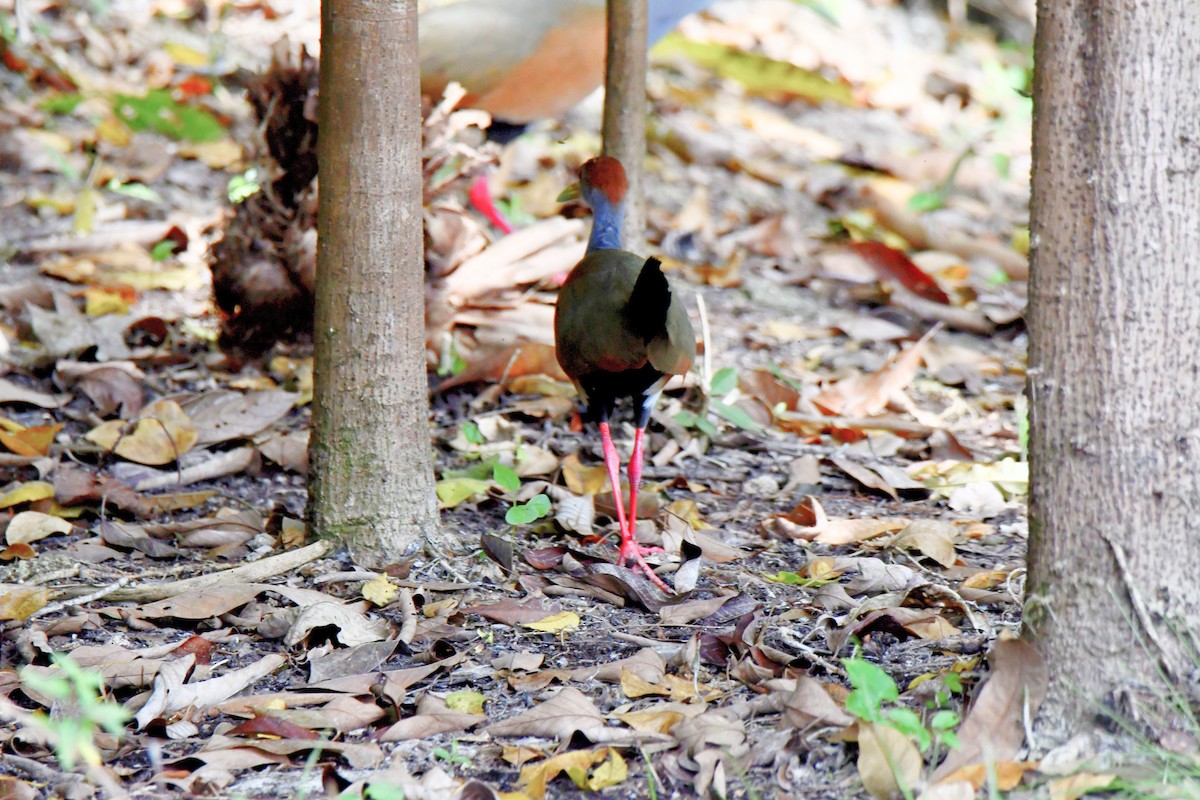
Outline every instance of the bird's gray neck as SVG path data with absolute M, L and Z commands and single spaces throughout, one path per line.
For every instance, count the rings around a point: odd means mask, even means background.
M 615 220 L 602 217 L 598 215 L 594 220 L 587 246 L 587 252 L 606 249 L 621 249 L 621 227 L 619 215 Z

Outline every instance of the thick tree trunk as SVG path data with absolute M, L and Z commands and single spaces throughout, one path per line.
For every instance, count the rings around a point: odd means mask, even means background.
M 618 158 L 625 167 L 629 182 L 623 231 L 623 249 L 636 253 L 644 252 L 646 208 L 643 185 L 644 164 L 646 153 L 647 8 L 646 0 L 608 0 L 607 11 L 608 38 L 603 129 L 603 154 Z
M 1200 92 L 1200 2 L 1097 3 L 1093 0 L 1044 0 L 1039 5 L 1036 58 L 1032 219 L 1033 266 L 1030 290 L 1031 504 L 1026 631 L 1049 661 L 1053 684 L 1041 719 L 1081 725 L 1095 712 L 1087 703 L 1104 699 L 1118 686 L 1154 685 L 1156 666 L 1178 679 L 1188 669 L 1183 639 L 1194 640 L 1200 627 L 1200 535 L 1196 533 L 1200 486 Z
M 424 351 L 423 248 L 421 213 L 421 143 L 416 1 L 331 0 L 322 4 L 322 32 L 319 169 L 320 191 L 315 337 L 316 377 L 312 421 L 311 517 L 318 535 L 335 537 L 346 543 L 357 562 L 378 567 L 414 551 L 436 523 Z

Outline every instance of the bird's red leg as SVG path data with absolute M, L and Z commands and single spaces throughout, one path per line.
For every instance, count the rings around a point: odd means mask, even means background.
M 619 473 L 619 459 L 612 440 L 608 422 L 600 422 L 600 428 L 606 467 L 612 487 L 620 531 L 619 563 L 623 565 L 633 564 L 641 568 L 650 580 L 665 592 L 671 593 L 671 589 L 653 571 L 644 558 L 643 551 L 636 543 L 631 526 L 627 523 L 622 498 Z M 640 456 L 640 437 L 635 440 L 635 455 Z M 631 482 L 635 475 L 640 475 L 640 466 L 631 472 Z
M 473 183 L 469 192 L 470 203 L 494 225 L 505 234 L 513 233 L 513 226 L 495 205 L 491 192 L 487 176 L 482 174 Z
M 626 536 L 627 527 L 619 476 L 619 458 L 611 438 L 610 429 L 608 422 L 602 421 L 599 425 L 602 441 L 602 446 L 606 469 L 610 480 L 623 544 Z
M 622 529 L 619 559 L 622 564 L 635 564 L 641 567 L 647 575 L 659 588 L 668 593 L 673 593 L 665 582 L 655 573 L 645 560 L 644 556 L 649 553 L 662 551 L 662 548 L 646 548 L 639 545 L 636 540 L 635 533 L 637 493 L 641 475 L 643 452 L 642 448 L 644 428 L 636 428 L 633 449 L 628 467 L 630 487 L 629 525 Z
M 628 474 L 630 486 L 630 506 L 628 514 L 629 522 L 628 526 L 633 540 L 641 555 L 665 551 L 660 547 L 644 547 L 636 545 L 636 533 L 637 499 L 643 463 L 643 444 L 644 428 L 637 428 L 635 434 L 632 454 L 628 467 Z

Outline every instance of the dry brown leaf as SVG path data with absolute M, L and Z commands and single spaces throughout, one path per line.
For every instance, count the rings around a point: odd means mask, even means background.
M 857 767 L 864 787 L 875 800 L 894 800 L 902 795 L 901 784 L 911 791 L 920 779 L 923 762 L 920 754 L 913 742 L 900 732 L 887 725 L 860 722 L 858 728 L 859 753 Z
M 811 400 L 814 404 L 830 415 L 852 416 L 868 416 L 882 412 L 893 398 L 911 383 L 921 362 L 924 345 L 937 330 L 936 326 L 914 344 L 893 355 L 882 368 L 873 373 L 846 378 L 828 387 Z
M 1026 713 L 1034 718 L 1046 694 L 1049 676 L 1047 665 L 1032 644 L 1018 639 L 1000 639 L 994 646 L 989 658 L 992 673 L 978 692 L 958 732 L 961 747 L 951 752 L 932 778 L 936 782 L 971 764 L 984 763 L 989 759 L 998 762 L 1014 760 L 1024 740 L 1024 720 Z
M 378 741 L 395 742 L 428 737 L 440 734 L 462 732 L 486 720 L 486 716 L 457 712 L 449 709 L 444 700 L 426 693 L 418 704 L 416 714 L 398 721 L 384 732 Z
M 296 403 L 299 395 L 278 390 L 243 392 L 219 390 L 205 393 L 183 403 L 182 407 L 191 420 L 197 432 L 196 444 L 202 446 L 242 438 L 247 438 L 262 431 L 286 415 Z
M 143 409 L 132 431 L 126 432 L 127 424 L 119 419 L 103 423 L 86 434 L 85 438 L 131 461 L 154 466 L 171 463 L 190 450 L 197 442 L 197 431 L 188 416 L 174 400 L 160 400 Z
M 959 538 L 958 527 L 949 521 L 928 519 L 917 519 L 899 532 L 892 542 L 894 546 L 912 550 L 916 550 L 945 568 L 952 567 L 958 561 L 955 546 Z
M 331 625 L 337 629 L 336 637 L 341 644 L 350 647 L 389 638 L 392 632 L 390 626 L 386 621 L 370 619 L 360 612 L 349 606 L 334 602 L 323 602 L 306 607 L 299 614 L 284 638 L 284 642 L 290 647 L 298 645 L 314 629 Z
M 52 591 L 48 589 L 8 585 L 0 585 L 0 620 L 9 620 L 24 621 L 47 604 L 54 595 Z
M 68 534 L 74 529 L 71 523 L 64 519 L 52 515 L 34 511 L 24 511 L 17 514 L 11 519 L 5 532 L 6 542 L 11 545 L 16 544 L 26 544 L 40 540 L 54 534 Z
M 1094 790 L 1108 788 L 1114 784 L 1118 776 L 1111 774 L 1087 773 L 1080 773 L 1051 781 L 1050 786 L 1050 800 L 1074 800 Z
M 586 695 L 572 687 L 565 687 L 551 698 L 518 715 L 488 726 L 487 731 L 491 736 L 537 736 L 565 741 L 578 731 L 594 743 L 618 740 L 610 734 L 621 734 L 618 729 L 608 728 L 599 710 Z
M 940 781 L 939 785 L 952 784 L 958 782 L 965 782 L 972 787 L 973 792 L 984 788 L 994 775 L 996 788 L 1002 791 L 1010 791 L 1019 785 L 1025 773 L 1037 769 L 1038 762 L 1025 762 L 1001 761 L 990 764 L 975 763 L 962 767 Z
M 822 684 L 815 679 L 807 676 L 801 676 L 796 681 L 796 686 L 784 700 L 783 714 L 780 721 L 780 727 L 790 727 L 805 732 L 816 726 L 823 727 L 827 726 L 844 727 L 854 723 L 854 718 L 832 699 Z
M 196 620 L 219 616 L 230 612 L 253 600 L 260 593 L 262 586 L 242 583 L 215 587 L 161 600 L 141 606 L 137 611 L 137 616 L 148 619 L 169 618 Z

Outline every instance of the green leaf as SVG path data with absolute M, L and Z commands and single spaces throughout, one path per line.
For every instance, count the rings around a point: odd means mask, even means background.
M 156 262 L 162 262 L 174 254 L 177 244 L 176 242 L 170 239 L 164 239 L 153 246 L 151 250 L 151 257 Z
M 674 420 L 681 425 L 687 428 L 692 428 L 696 426 L 699 418 L 694 412 L 683 410 L 675 415 Z
M 961 743 L 955 731 L 936 731 L 935 736 L 939 742 L 954 750 L 960 749 Z
M 114 178 L 106 184 L 105 188 L 114 193 L 132 198 L 157 203 L 162 201 L 161 196 L 150 187 L 138 182 L 123 183 Z
M 718 434 L 718 430 L 715 424 L 706 418 L 699 418 L 695 424 L 695 428 L 710 438 L 715 438 Z
M 53 114 L 71 114 L 84 98 L 80 93 L 58 93 L 40 101 L 36 106 L 42 111 Z
M 898 700 L 899 694 L 896 684 L 886 672 L 879 667 L 860 658 L 850 658 L 843 661 L 846 669 L 848 679 L 855 688 L 847 697 L 845 707 L 848 712 L 866 721 L 877 721 L 881 719 L 882 702 Z
M 963 687 L 960 674 L 956 672 L 947 672 L 942 675 L 943 683 L 950 692 L 960 695 L 963 691 Z
M 710 394 L 714 396 L 723 396 L 731 392 L 738 385 L 738 375 L 735 368 L 730 367 L 721 369 L 714 374 L 710 382 Z
M 443 508 L 452 508 L 477 495 L 484 495 L 492 486 L 492 481 L 463 477 L 454 477 L 439 481 L 436 485 L 436 494 Z
M 739 407 L 727 404 L 713 399 L 710 403 L 712 410 L 732 424 L 739 428 L 756 433 L 762 433 L 765 428 L 750 417 L 748 413 Z
M 403 788 L 399 786 L 380 782 L 372 782 L 366 788 L 364 794 L 370 800 L 406 800 Z
M 908 206 L 911 210 L 918 212 L 926 212 L 936 210 L 942 208 L 945 204 L 945 197 L 943 192 L 936 191 L 914 193 L 909 199 Z
M 225 129 L 214 116 L 205 110 L 177 103 L 167 89 L 156 89 L 141 97 L 117 94 L 114 98 L 114 112 L 134 131 L 150 130 L 177 139 L 198 142 L 217 141 L 225 135 Z
M 508 524 L 513 525 L 529 524 L 549 514 L 552 505 L 548 496 L 543 493 L 539 493 L 525 503 L 515 505 L 507 511 L 505 519 Z
M 231 176 L 227 184 L 227 196 L 230 202 L 238 205 L 261 190 L 261 186 L 258 181 L 257 170 L 252 168 L 240 175 Z
M 950 710 L 942 710 L 937 712 L 931 717 L 930 724 L 930 728 L 935 731 L 945 731 L 955 728 L 959 723 L 959 718 L 958 714 Z
M 749 93 L 772 96 L 781 95 L 799 96 L 814 102 L 828 101 L 852 107 L 855 103 L 850 87 L 826 77 L 817 71 L 802 68 L 788 62 L 778 61 L 762 55 L 742 51 L 728 46 L 690 40 L 678 34 L 669 34 L 654 47 L 655 55 L 670 56 L 682 56 L 725 77 L 740 82 Z
M 928 750 L 932 743 L 931 733 L 925 729 L 919 716 L 909 708 L 893 708 L 888 710 L 884 716 L 884 723 L 908 737 L 916 741 L 919 749 L 923 751 Z
M 479 428 L 477 424 L 473 421 L 468 420 L 462 424 L 461 431 L 464 437 L 470 444 L 477 445 L 481 445 L 485 442 L 485 438 Z
M 520 479 L 514 469 L 497 463 L 493 469 L 493 479 L 497 484 L 510 493 L 516 493 L 520 488 Z

